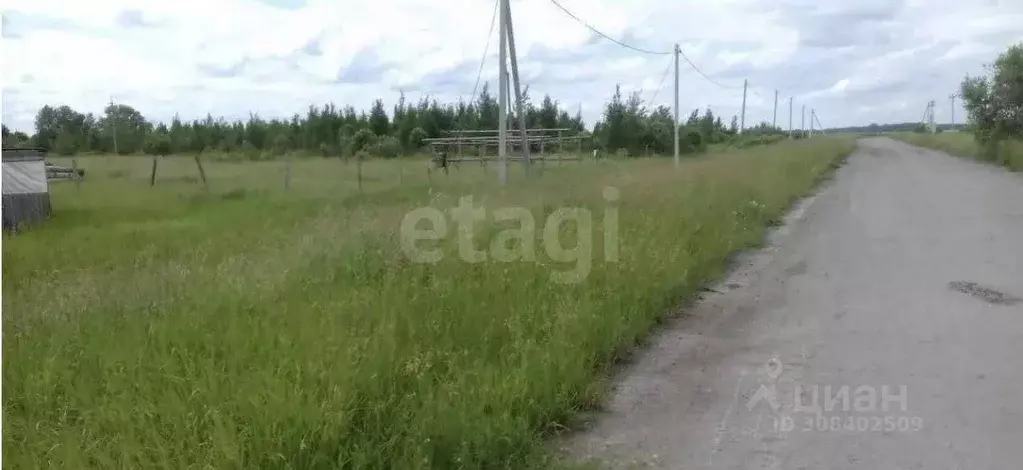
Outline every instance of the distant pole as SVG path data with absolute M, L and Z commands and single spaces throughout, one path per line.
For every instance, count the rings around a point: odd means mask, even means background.
M 679 129 L 679 61 L 680 47 L 676 43 L 674 50 L 674 120 L 673 124 L 674 158 L 674 164 L 677 168 L 680 164 Z
M 814 126 L 814 122 L 813 118 L 814 114 L 814 110 L 812 108 L 811 110 L 811 115 L 809 132 L 808 136 L 812 138 L 813 134 Z
M 777 128 L 777 124 L 776 122 L 777 118 L 778 96 L 779 93 L 778 90 L 775 90 L 774 107 L 772 126 L 773 127 Z
M 499 17 L 499 34 L 500 38 L 499 55 L 499 121 L 498 125 L 499 129 L 498 146 L 499 168 L 499 180 L 502 185 L 506 185 L 508 180 L 507 130 L 507 109 L 508 105 L 507 100 L 508 93 L 507 64 L 507 40 L 508 38 L 504 14 Z M 500 9 L 503 9 L 508 0 L 500 0 Z
M 801 110 L 801 121 L 800 132 L 801 138 L 805 137 L 805 109 L 806 111 L 805 105 L 802 105 Z
M 119 154 L 118 147 L 118 141 L 117 137 L 119 124 L 119 116 L 116 109 L 113 109 L 114 119 L 112 133 L 113 140 L 114 150 L 115 155 Z M 110 101 L 110 107 L 113 108 L 114 104 L 113 98 L 111 96 Z
M 930 133 L 936 133 L 936 128 L 934 116 L 935 101 L 931 100 L 928 104 L 928 129 Z
M 792 138 L 793 136 L 793 97 L 790 97 L 789 102 L 789 137 Z
M 956 95 L 954 94 L 949 95 L 950 102 L 951 120 L 950 118 L 951 124 L 951 129 L 955 131 L 955 101 Z
M 519 122 L 522 150 L 523 163 L 526 175 L 529 174 L 531 164 L 526 125 L 526 114 L 523 108 L 523 98 L 520 84 L 516 52 L 514 38 L 514 32 L 509 0 L 503 0 L 503 12 L 508 38 L 507 37 L 508 52 L 510 59 L 516 105 L 516 110 Z
M 812 117 L 817 123 L 817 128 L 820 134 L 822 135 L 826 135 L 823 126 L 820 122 L 819 118 L 816 116 L 815 111 L 812 113 Z
M 741 114 L 740 125 L 740 134 L 744 133 L 745 127 L 746 102 L 747 100 L 747 89 L 748 81 L 744 78 L 743 94 Z

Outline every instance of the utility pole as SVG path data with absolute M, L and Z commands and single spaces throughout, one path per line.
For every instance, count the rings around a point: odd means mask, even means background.
M 119 114 L 114 106 L 114 102 L 112 96 L 110 98 L 110 108 L 112 108 L 113 126 L 112 132 L 114 149 L 114 154 L 119 156 L 118 145 L 118 141 L 117 137 L 119 125 Z
M 814 111 L 813 113 L 812 111 L 812 119 L 816 121 L 817 123 L 817 128 L 820 134 L 822 135 L 826 135 L 823 126 L 820 122 Z
M 514 32 L 509 0 L 501 0 L 503 4 L 503 13 L 507 34 L 508 52 L 510 56 L 512 73 L 512 77 L 514 84 L 515 98 L 520 130 L 523 164 L 526 175 L 528 176 L 531 164 L 530 149 L 528 143 L 526 124 L 526 116 L 523 107 L 523 98 L 519 78 L 517 59 L 514 38 Z
M 789 139 L 793 138 L 793 97 L 790 97 L 789 102 Z
M 931 100 L 928 104 L 927 113 L 927 127 L 930 133 L 936 133 L 936 128 L 934 115 L 935 101 Z
M 950 103 L 951 118 L 950 119 L 951 123 L 951 127 L 954 132 L 955 128 L 955 104 L 956 94 L 949 95 Z
M 777 122 L 776 124 L 777 117 L 778 95 L 779 94 L 778 90 L 775 90 L 774 107 L 772 126 L 773 127 L 777 128 Z
M 507 34 L 505 16 L 501 13 L 499 20 L 499 34 L 500 38 L 499 55 L 499 112 L 498 135 L 499 178 L 501 185 L 506 185 L 508 180 L 507 130 L 508 82 L 507 57 Z M 508 0 L 499 0 L 501 10 L 507 4 Z
M 811 139 L 813 135 L 814 125 L 814 121 L 813 119 L 814 115 L 814 111 L 815 110 L 811 109 L 811 115 L 809 133 L 808 135 Z
M 743 94 L 742 104 L 739 133 L 744 134 L 745 127 L 744 122 L 745 124 L 746 105 L 747 95 L 747 88 L 748 80 L 744 79 Z
M 679 144 L 679 59 L 680 47 L 676 42 L 674 50 L 674 70 L 675 74 L 674 87 L 674 114 L 673 129 L 674 151 L 674 164 L 676 168 L 680 165 Z
M 806 111 L 805 105 L 802 105 L 801 110 L 801 125 L 800 130 L 801 138 L 802 138 L 806 137 L 805 132 L 805 109 Z

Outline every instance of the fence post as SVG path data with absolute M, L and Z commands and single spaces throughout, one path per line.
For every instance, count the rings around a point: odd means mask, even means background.
M 291 181 L 291 170 L 292 158 L 289 153 L 285 158 L 285 177 L 284 186 L 285 190 L 290 189 Z
M 158 155 L 154 155 L 153 157 L 151 173 L 150 184 L 151 187 L 155 186 L 155 181 L 157 172 L 158 160 Z
M 77 158 L 72 157 L 72 175 L 75 181 L 76 189 L 80 189 L 80 184 L 81 178 L 78 172 Z
M 206 175 L 200 159 L 200 155 L 196 154 L 194 158 L 196 164 L 200 175 L 201 181 L 204 187 L 204 188 L 208 190 L 208 185 Z
M 362 171 L 363 156 L 362 152 L 356 153 L 357 165 L 357 170 L 358 190 L 360 194 L 363 192 Z

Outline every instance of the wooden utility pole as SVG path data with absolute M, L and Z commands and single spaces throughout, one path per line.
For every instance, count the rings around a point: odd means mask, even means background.
M 790 97 L 789 102 L 789 134 L 790 140 L 793 136 L 793 97 Z
M 674 164 L 676 168 L 680 165 L 679 129 L 679 63 L 680 47 L 676 42 L 674 49 L 674 114 L 673 131 L 674 153 Z
M 502 13 L 499 17 L 499 34 L 500 38 L 499 55 L 499 123 L 498 142 L 499 176 L 500 184 L 507 185 L 508 175 L 507 134 L 507 98 L 508 94 L 507 61 L 507 31 L 506 26 L 505 17 Z M 499 8 L 503 11 L 508 0 L 499 0 L 500 4 Z
M 118 147 L 118 139 L 117 137 L 119 125 L 119 115 L 116 108 L 114 108 L 114 102 L 111 96 L 110 101 L 110 106 L 113 112 L 113 124 L 112 135 L 115 155 L 119 154 Z M 154 167 L 155 169 L 155 162 Z
M 951 112 L 950 117 L 951 129 L 955 131 L 955 100 L 957 96 L 956 94 L 949 95 L 950 103 L 950 110 Z
M 741 113 L 739 133 L 744 135 L 745 125 L 746 104 L 747 98 L 747 90 L 748 80 L 744 79 L 743 94 Z
M 807 137 L 805 135 L 805 105 L 802 105 L 801 110 L 801 124 L 800 131 L 801 138 Z
M 813 118 L 814 114 L 814 110 L 812 108 L 811 110 L 811 115 L 809 132 L 808 136 L 812 138 L 813 134 L 814 126 L 814 122 Z
M 777 118 L 778 96 L 779 93 L 778 90 L 775 90 L 774 107 L 774 112 L 773 116 L 772 127 L 773 127 L 777 128 L 777 124 L 776 122 Z
M 509 0 L 502 0 L 503 6 L 503 13 L 507 35 L 508 53 L 510 57 L 513 83 L 515 95 L 516 106 L 522 143 L 522 155 L 525 172 L 528 176 L 530 169 L 531 163 L 526 124 L 526 118 L 521 87 L 518 70 L 517 58 L 514 37 L 514 31 Z

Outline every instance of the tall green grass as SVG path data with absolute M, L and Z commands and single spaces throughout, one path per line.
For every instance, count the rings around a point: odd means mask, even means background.
M 986 147 L 976 142 L 972 134 L 967 132 L 945 132 L 934 134 L 908 133 L 894 133 L 892 136 L 907 143 L 918 146 L 940 150 L 952 154 L 972 158 L 997 164 L 1003 166 L 1011 171 L 1023 171 L 1023 141 L 1010 139 L 994 143 Z
M 666 310 L 721 273 L 731 252 L 760 243 L 765 229 L 852 149 L 852 140 L 818 139 L 703 156 L 674 169 L 665 159 L 551 164 L 540 177 L 525 179 L 517 172 L 506 189 L 495 184 L 493 169 L 470 166 L 428 177 L 420 163 L 378 162 L 361 194 L 352 185 L 351 170 L 341 163 L 315 160 L 297 163 L 309 180 L 286 193 L 278 186 L 278 167 L 211 165 L 209 193 L 192 181 L 167 180 L 149 189 L 144 163 L 118 158 L 80 159 L 90 178 L 79 188 L 65 182 L 53 187 L 55 218 L 46 226 L 3 239 L 3 437 L 5 464 L 11 467 L 130 468 L 516 468 L 545 465 L 543 436 L 566 425 L 576 411 L 599 404 L 615 357 L 646 334 Z M 524 206 L 540 224 L 559 207 L 587 207 L 595 217 L 593 271 L 579 284 L 552 283 L 551 271 L 572 268 L 547 256 L 538 240 L 536 262 L 463 262 L 449 239 L 438 244 L 448 255 L 436 264 L 413 264 L 399 248 L 399 223 L 409 210 L 426 205 L 446 209 L 467 193 L 488 208 Z M 606 185 L 620 189 L 617 262 L 604 261 L 602 221 L 610 206 L 601 194 Z M 499 227 L 491 222 L 478 225 L 477 246 L 486 246 Z M 186 160 L 167 160 L 182 172 L 190 171 Z M 564 231 L 564 244 L 572 246 L 572 230 Z

